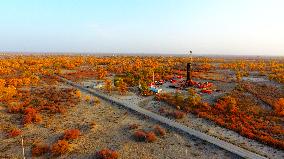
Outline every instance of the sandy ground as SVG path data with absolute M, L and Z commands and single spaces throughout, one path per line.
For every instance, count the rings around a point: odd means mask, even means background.
M 183 124 L 195 129 L 203 132 L 209 135 L 217 137 L 226 141 L 234 144 L 249 150 L 253 152 L 255 152 L 268 157 L 269 158 L 284 158 L 284 152 L 280 150 L 265 145 L 254 140 L 249 139 L 242 136 L 235 132 L 225 128 L 219 126 L 213 122 L 210 121 L 202 118 L 198 118 L 197 116 L 192 114 L 188 114 L 184 119 L 175 120 Z M 145 97 L 137 96 L 137 95 L 133 93 L 129 93 L 129 95 L 127 96 L 111 95 L 122 101 L 137 104 L 142 107 L 155 113 L 160 114 L 158 111 L 161 107 L 165 108 L 168 110 L 175 110 L 174 108 L 170 106 L 165 103 L 153 100 L 153 97 Z
M 33 143 L 46 143 L 50 145 L 58 140 L 66 129 L 76 128 L 80 130 L 82 134 L 79 139 L 71 141 L 72 147 L 73 150 L 57 158 L 94 158 L 96 151 L 105 148 L 113 149 L 119 152 L 121 158 L 125 159 L 150 158 L 176 158 L 180 159 L 197 158 L 238 158 L 237 156 L 206 142 L 204 142 L 194 137 L 184 134 L 180 134 L 170 129 L 166 128 L 167 133 L 165 137 L 159 138 L 156 142 L 152 143 L 138 142 L 134 140 L 132 135 L 135 130 L 129 130 L 128 127 L 131 124 L 140 124 L 139 129 L 151 130 L 157 123 L 112 104 L 102 101 L 99 105 L 94 106 L 84 102 L 75 107 L 71 107 L 65 115 L 60 115 L 46 116 L 41 124 L 32 124 L 26 127 L 22 127 L 26 152 L 26 157 L 31 159 L 31 147 Z M 1 128 L 0 139 L 0 158 L 21 158 L 22 151 L 20 144 L 21 137 L 8 138 Z M 1 107 L 0 112 L 0 117 L 1 125 L 13 125 L 15 122 L 20 128 L 20 115 L 6 113 L 5 108 Z M 48 154 L 41 158 L 54 158 Z M 95 126 L 91 125 L 95 122 Z

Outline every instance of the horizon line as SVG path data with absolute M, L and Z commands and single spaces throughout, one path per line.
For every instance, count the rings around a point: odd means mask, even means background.
M 185 53 L 170 53 L 152 52 L 154 53 L 146 52 L 78 52 L 72 51 L 68 52 L 64 51 L 65 52 L 57 51 L 53 52 L 39 51 L 22 51 L 24 52 L 18 51 L 0 51 L 0 55 L 11 54 L 55 54 L 53 55 L 59 54 L 64 55 L 68 55 L 72 54 L 77 55 L 83 54 L 84 55 L 93 55 L 97 54 L 100 55 L 104 54 L 109 55 L 148 55 L 154 55 L 161 56 L 159 55 L 176 56 L 186 56 L 189 54 Z M 257 57 L 261 56 L 262 57 L 284 57 L 284 53 L 283 55 L 266 55 L 260 54 L 262 55 L 248 54 L 247 55 L 241 54 L 231 54 L 213 53 L 194 53 L 193 56 L 235 56 L 239 57 L 244 56 Z

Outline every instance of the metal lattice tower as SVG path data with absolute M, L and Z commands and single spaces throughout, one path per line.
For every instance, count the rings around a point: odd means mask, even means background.
M 189 51 L 190 62 L 191 64 L 193 59 L 192 58 L 192 51 Z

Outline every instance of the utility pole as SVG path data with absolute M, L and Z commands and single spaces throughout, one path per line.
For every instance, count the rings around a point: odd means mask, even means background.
M 24 144 L 24 140 L 21 134 L 21 141 L 22 151 L 23 159 L 27 159 L 25 157 L 25 151 Z

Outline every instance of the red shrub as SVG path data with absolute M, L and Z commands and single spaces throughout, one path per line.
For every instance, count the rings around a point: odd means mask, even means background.
M 40 114 L 35 114 L 34 118 L 34 122 L 38 123 L 42 121 L 42 118 Z
M 58 113 L 65 114 L 67 110 L 64 108 L 59 107 L 58 109 Z
M 30 115 L 25 115 L 23 119 L 23 123 L 25 124 L 29 124 L 32 123 L 33 117 Z
M 96 154 L 97 158 L 100 159 L 117 159 L 119 155 L 116 151 L 111 150 L 107 149 L 105 149 L 98 151 Z
M 35 144 L 32 148 L 32 155 L 33 157 L 37 156 L 41 156 L 49 151 L 49 146 L 48 145 L 38 144 L 36 146 Z
M 274 106 L 274 110 L 276 114 L 280 116 L 284 116 L 284 98 L 281 98 L 277 100 L 273 106 Z
M 218 124 L 222 126 L 226 125 L 225 124 L 224 120 L 220 118 L 216 118 L 214 121 Z
M 150 132 L 146 133 L 146 141 L 149 142 L 153 142 L 157 140 L 157 138 L 154 132 Z
M 28 115 L 29 114 L 36 114 L 37 112 L 37 110 L 31 107 L 28 108 L 27 107 L 24 111 L 24 114 Z
M 10 106 L 8 110 L 9 113 L 19 113 L 20 112 L 22 107 L 20 106 Z
M 198 116 L 199 117 L 203 118 L 207 118 L 208 115 L 207 112 L 196 112 Z
M 244 136 L 245 136 L 251 139 L 254 139 L 255 136 L 256 135 L 250 132 L 246 132 Z
M 36 122 L 37 123 L 42 121 L 42 118 L 40 114 L 38 114 L 36 109 L 29 107 L 30 108 L 26 108 L 24 111 L 24 115 L 25 114 L 23 118 L 23 123 L 26 124 L 30 124 L 34 122 Z
M 275 112 L 279 112 L 276 117 L 275 114 L 266 112 L 261 110 L 257 111 L 254 111 L 257 105 L 255 105 L 254 100 L 246 100 L 247 95 L 241 95 L 245 93 L 243 92 L 234 91 L 234 92 L 224 97 L 218 99 L 214 106 L 210 106 L 209 104 L 200 104 L 194 107 L 190 107 L 192 113 L 196 114 L 200 117 L 208 119 L 212 121 L 219 125 L 230 129 L 236 132 L 245 137 L 257 140 L 269 145 L 277 148 L 284 149 L 284 142 L 280 138 L 284 131 L 280 122 L 283 121 L 279 118 L 284 111 L 282 105 L 284 101 L 283 99 L 278 100 L 273 108 Z M 167 94 L 169 95 L 159 96 L 160 99 L 171 105 L 177 106 L 175 99 L 173 95 Z M 261 97 L 257 96 L 256 97 L 264 101 L 264 99 L 271 100 L 275 99 L 275 97 L 271 98 L 266 96 L 265 89 L 258 89 L 254 95 L 260 91 L 264 92 Z M 179 118 L 183 116 L 176 112 L 166 112 L 167 115 Z M 186 107 L 188 103 L 184 101 L 182 107 Z M 273 91 L 269 93 L 269 94 L 273 94 Z M 274 96 L 279 95 L 274 93 Z M 249 110 L 252 109 L 253 111 Z
M 80 130 L 76 129 L 70 129 L 72 130 L 66 130 L 64 133 L 64 137 L 62 138 L 68 140 L 73 139 L 77 139 L 80 135 Z
M 181 118 L 185 117 L 185 113 L 180 111 L 172 111 L 174 112 L 170 112 L 166 115 L 174 117 L 176 119 L 183 119 Z
M 70 147 L 69 143 L 65 140 L 58 140 L 58 142 L 52 145 L 51 148 L 51 153 L 54 155 L 61 155 L 67 152 L 68 152 L 68 151 Z
M 134 133 L 134 138 L 138 141 L 145 141 L 146 139 L 146 134 L 143 130 L 139 130 Z
M 155 126 L 154 130 L 155 134 L 160 136 L 164 136 L 166 133 L 165 129 L 164 129 L 157 125 L 158 126 Z
M 236 99 L 230 96 L 226 96 L 222 97 L 220 100 L 219 98 L 215 106 L 216 108 L 222 110 L 220 111 L 224 111 L 234 113 L 238 112 L 239 108 L 238 108 Z
M 20 130 L 15 128 L 11 130 L 8 134 L 8 136 L 13 137 L 15 137 L 21 134 L 23 132 Z

